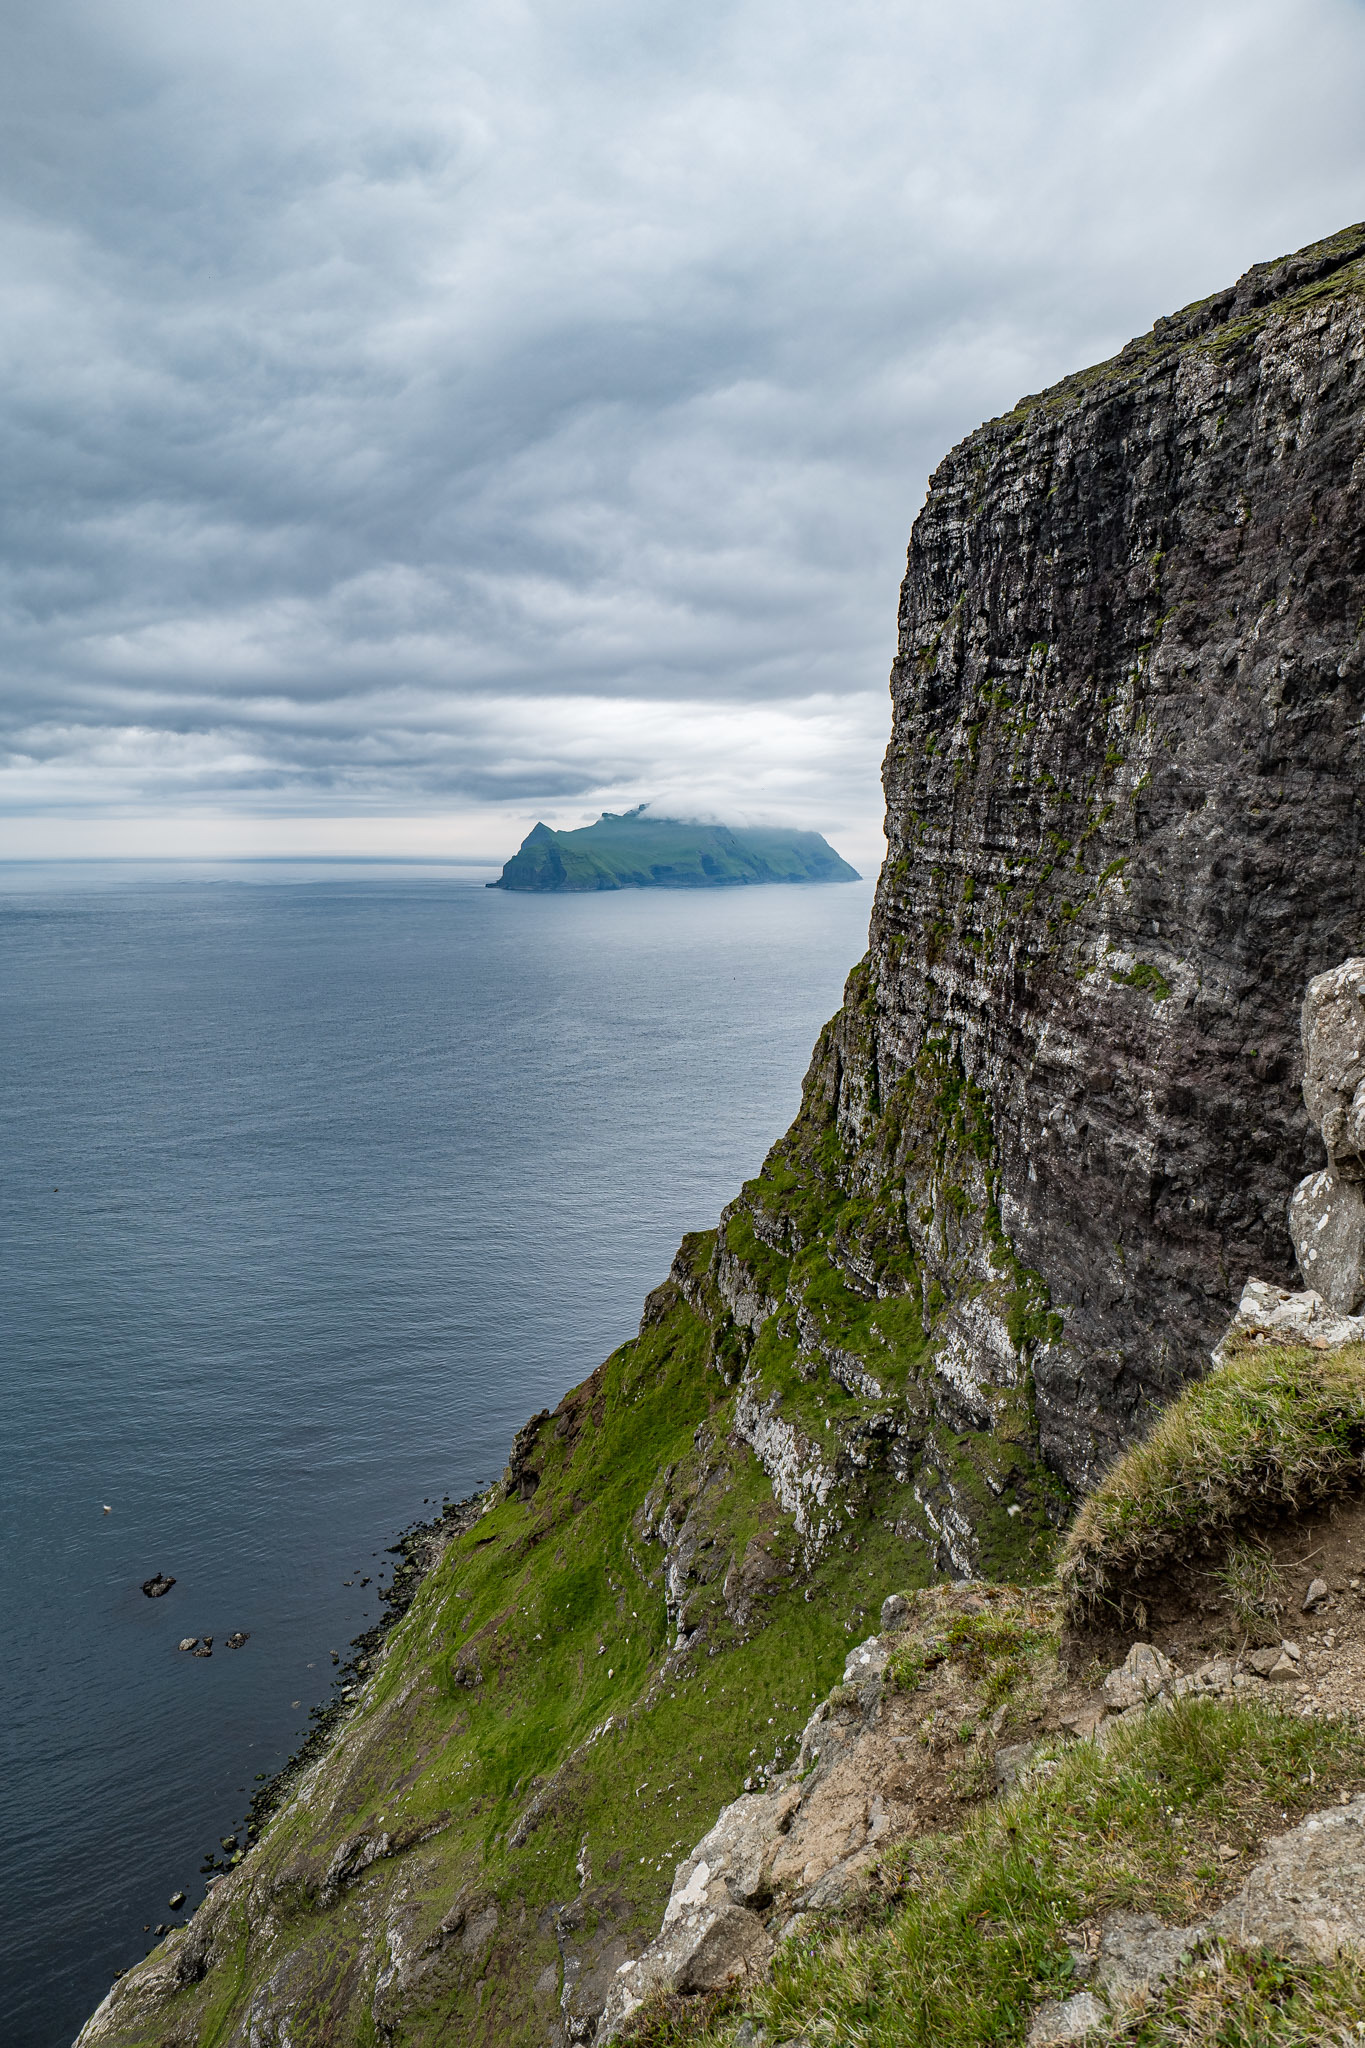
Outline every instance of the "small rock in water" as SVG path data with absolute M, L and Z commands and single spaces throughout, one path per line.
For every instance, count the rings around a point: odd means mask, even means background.
M 141 1591 L 149 1598 L 160 1598 L 176 1584 L 175 1577 L 158 1573 L 141 1584 Z
M 1304 1597 L 1301 1611 L 1307 1613 L 1328 1597 L 1329 1587 L 1321 1578 L 1314 1578 L 1310 1584 Z
M 182 1891 L 177 1891 L 169 1898 L 168 1903 L 169 1908 L 174 1911 L 180 1910 L 186 1904 L 186 1894 Z
M 179 1640 L 178 1648 L 180 1652 L 190 1652 L 196 1649 L 199 1639 L 196 1637 L 190 1637 Z
M 234 1650 L 244 1645 L 249 1639 L 249 1632 L 237 1631 L 226 1638 L 226 1647 Z
M 213 1637 L 207 1636 L 202 1639 L 199 1645 L 192 1653 L 196 1657 L 204 1658 L 212 1656 L 212 1649 Z

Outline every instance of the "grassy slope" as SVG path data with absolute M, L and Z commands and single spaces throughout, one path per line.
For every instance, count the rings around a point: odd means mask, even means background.
M 1058 1499 L 1031 1446 L 1027 1358 L 1051 1311 L 995 1226 L 989 1118 L 943 1048 L 931 1048 L 883 1105 L 870 1070 L 862 1083 L 876 1108 L 851 1150 L 834 1123 L 835 1079 L 859 1071 L 866 970 L 856 972 L 840 1025 L 821 1036 L 800 1117 L 715 1231 L 687 1240 L 671 1281 L 651 1298 L 641 1330 L 524 1442 L 496 1504 L 449 1546 L 402 1619 L 334 1745 L 170 1954 L 208 1948 L 207 1973 L 165 1999 L 128 1980 L 103 2040 L 210 2047 L 233 2040 L 249 2006 L 289 2015 L 293 2044 L 367 2042 L 378 2024 L 407 2041 L 542 2042 L 570 1965 L 611 1967 L 602 1946 L 616 1936 L 638 1948 L 658 1924 L 675 1860 L 760 1766 L 784 1762 L 812 1704 L 837 1678 L 848 1643 L 870 1632 L 887 1587 L 927 1583 L 939 1556 L 935 1517 L 952 1507 L 984 1572 L 1018 1581 L 1047 1569 Z M 991 1390 L 995 1427 L 955 1427 L 937 1408 L 932 1352 L 954 1291 L 992 1300 L 1020 1327 L 1019 1383 Z M 347 1883 L 327 1885 L 328 1867 L 387 1834 L 388 1848 Z M 754 1415 L 763 1414 L 782 1441 L 757 1457 Z M 405 1965 L 384 1989 L 396 1944 Z
M 499 1902 L 500 1923 L 476 1952 L 442 1964 L 403 2013 L 403 2040 L 481 2040 L 539 2039 L 560 1987 L 558 1945 L 544 1909 L 576 1899 L 583 1851 L 610 1918 L 643 1934 L 657 1924 L 677 1854 L 741 1788 L 760 1729 L 764 1761 L 799 1732 L 812 1703 L 838 1676 L 856 1609 L 859 1628 L 890 1580 L 914 1571 L 905 1544 L 878 1527 L 831 1553 L 809 1580 L 783 1567 L 798 1547 L 750 1450 L 724 1438 L 733 1397 L 704 1362 L 710 1331 L 679 1299 L 560 1406 L 535 1449 L 541 1483 L 529 1503 L 508 1497 L 451 1545 L 399 1626 L 343 1737 L 309 1787 L 283 1811 L 233 1879 L 216 1968 L 125 2038 L 160 2042 L 177 2022 L 207 2048 L 229 2037 L 248 1996 L 292 1957 L 293 2041 L 369 2040 L 377 1956 L 367 1926 L 398 1862 L 386 1858 L 334 1903 L 321 1903 L 325 1872 L 339 1848 L 359 1834 L 417 1837 L 437 1823 L 440 1831 L 405 1856 L 416 1880 L 404 1914 L 407 1940 L 420 1944 L 463 1893 Z M 667 1674 L 661 1545 L 641 1538 L 639 1508 L 671 1466 L 676 1499 L 706 1470 L 707 1537 L 724 1569 L 757 1541 L 776 1564 L 776 1584 L 747 1628 L 727 1617 L 719 1583 L 699 1588 L 717 1656 L 696 1655 Z M 507 1840 L 517 1820 L 551 1779 L 543 1820 L 516 1849 Z M 553 1986 L 538 1996 L 532 1987 L 548 1968 Z M 581 1749 L 611 1715 L 616 1725 Z M 477 1664 L 480 1684 L 457 1682 Z M 259 1935 L 267 1901 L 272 1933 Z

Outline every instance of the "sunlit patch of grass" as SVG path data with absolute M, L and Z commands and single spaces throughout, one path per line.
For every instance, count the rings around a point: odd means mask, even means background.
M 1073 1617 L 1089 1617 L 1125 1583 L 1159 1568 L 1192 1546 L 1207 1550 L 1221 1544 L 1250 1516 L 1270 1510 L 1296 1509 L 1362 1478 L 1365 1467 L 1365 1346 L 1354 1345 L 1330 1352 L 1245 1341 L 1233 1347 L 1224 1365 L 1188 1389 L 1161 1415 L 1147 1440 L 1123 1455 L 1084 1504 L 1065 1545 L 1060 1574 Z

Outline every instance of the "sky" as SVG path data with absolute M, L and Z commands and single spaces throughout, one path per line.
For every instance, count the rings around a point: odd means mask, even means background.
M 935 464 L 973 426 L 1263 261 L 1365 216 L 1365 0 L 626 0 L 4 0 L 0 7 L 0 858 L 325 854 L 503 860 L 537 818 L 568 826 L 644 800 L 675 814 L 814 825 L 861 866 L 877 860 L 897 594 L 909 531 Z

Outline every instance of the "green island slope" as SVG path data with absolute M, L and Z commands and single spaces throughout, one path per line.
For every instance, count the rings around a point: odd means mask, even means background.
M 859 880 L 857 872 L 816 832 L 774 828 L 736 828 L 645 816 L 643 805 L 625 814 L 604 813 L 593 825 L 558 832 L 538 822 L 491 886 L 519 892 L 547 893 L 642 888 L 715 888 L 764 883 L 821 883 Z

